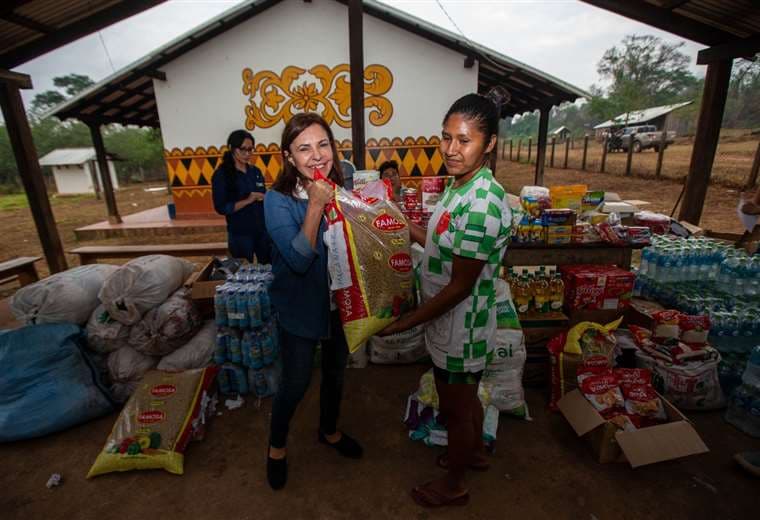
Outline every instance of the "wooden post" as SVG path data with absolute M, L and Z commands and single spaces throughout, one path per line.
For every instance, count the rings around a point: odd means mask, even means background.
M 505 152 L 506 144 L 506 140 L 502 140 L 501 153 L 501 158 L 502 160 L 505 159 Z
M 608 144 L 609 136 L 605 135 L 604 139 L 602 145 L 603 143 L 602 155 L 600 167 L 600 173 L 604 173 L 605 171 L 606 163 L 606 159 L 608 151 Z
M 582 165 L 581 169 L 585 171 L 586 170 L 587 158 L 588 141 L 589 139 L 588 134 L 584 136 L 583 144 Z
M 108 219 L 111 224 L 121 224 L 122 220 L 118 212 L 109 170 L 106 152 L 103 141 L 99 123 L 93 122 L 89 122 L 88 124 L 96 154 L 99 172 L 108 214 Z
M 666 139 L 667 133 L 663 126 L 660 138 L 660 142 L 658 148 L 658 155 L 655 176 L 658 181 L 661 177 L 661 173 L 664 155 L 664 151 L 666 146 Z
M 568 137 L 569 141 L 570 139 L 570 149 L 574 149 L 574 138 L 569 136 Z
M 364 117 L 364 69 L 363 46 L 363 9 L 362 0 L 349 0 L 349 49 L 350 71 L 352 138 L 353 160 L 357 170 L 365 170 L 365 140 Z
M 54 273 L 66 270 L 67 264 L 62 245 L 50 204 L 36 150 L 20 93 L 18 88 L 32 88 L 30 76 L 23 75 L 26 81 L 18 83 L 7 80 L 0 80 L 0 104 L 20 177 L 25 190 L 38 235 L 50 272 Z
M 532 151 L 532 138 L 529 138 L 528 141 L 528 157 L 527 161 L 529 165 L 531 161 Z
M 563 168 L 566 169 L 568 168 L 568 158 L 570 142 L 569 136 L 565 141 L 565 148 L 564 163 Z
M 754 188 L 757 184 L 758 172 L 760 169 L 760 142 L 758 142 L 758 145 L 751 170 L 744 190 L 749 190 Z
M 520 160 L 521 150 L 522 139 L 519 139 L 518 142 L 517 149 L 516 160 L 519 164 Z
M 551 107 L 547 106 L 542 108 L 540 112 L 536 162 L 534 178 L 534 184 L 540 186 L 544 185 L 544 176 L 548 128 L 549 118 Z
M 632 159 L 633 149 L 633 135 L 629 135 L 629 139 L 627 151 L 627 155 L 625 172 L 625 176 L 630 176 L 631 174 Z
M 718 142 L 720 129 L 723 116 L 733 60 L 728 59 L 708 64 L 704 86 L 703 95 L 688 175 L 686 180 L 684 197 L 679 214 L 679 220 L 684 220 L 695 225 L 699 225 Z
M 552 136 L 551 146 L 550 163 L 550 167 L 554 167 L 555 150 L 556 140 L 556 136 Z
M 513 141 L 511 138 L 509 141 L 509 160 L 512 161 L 513 159 Z

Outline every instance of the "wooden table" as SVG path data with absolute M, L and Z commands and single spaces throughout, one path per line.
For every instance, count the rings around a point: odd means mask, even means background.
M 162 254 L 182 257 L 226 255 L 228 250 L 226 241 L 216 243 L 172 244 L 132 245 L 98 246 L 85 246 L 73 249 L 67 253 L 79 255 L 81 265 L 96 263 L 99 259 L 130 258 L 153 254 Z
M 504 266 L 566 265 L 583 264 L 614 265 L 630 271 L 632 253 L 633 249 L 643 249 L 646 245 L 629 245 L 617 246 L 605 243 L 597 244 L 574 244 L 558 246 L 553 246 L 541 244 L 523 244 L 513 243 L 508 246 L 503 262 Z
M 21 257 L 0 263 L 0 283 L 6 283 L 18 279 L 21 286 L 36 282 L 39 278 L 34 263 L 42 258 L 39 257 Z

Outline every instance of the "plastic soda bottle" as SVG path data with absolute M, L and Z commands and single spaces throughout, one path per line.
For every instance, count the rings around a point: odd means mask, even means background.
M 536 276 L 533 282 L 534 303 L 536 311 L 540 313 L 548 313 L 551 309 L 551 303 L 549 289 L 549 284 L 546 277 L 545 268 L 541 265 L 539 272 Z
M 526 275 L 524 274 L 518 278 L 516 283 L 514 295 L 514 301 L 518 312 L 525 313 L 529 311 L 530 309 L 532 297 L 531 296 L 530 289 Z
M 561 312 L 564 302 L 564 297 L 565 287 L 560 272 L 555 272 L 549 283 L 549 287 L 551 307 L 552 311 Z

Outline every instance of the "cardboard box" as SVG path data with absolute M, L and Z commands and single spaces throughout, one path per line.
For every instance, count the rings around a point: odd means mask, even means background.
M 213 269 L 213 258 L 198 272 L 190 276 L 184 285 L 190 288 L 191 292 L 191 299 L 196 300 L 214 299 L 216 287 L 224 283 L 224 280 L 209 280 L 211 274 Z
M 563 396 L 558 403 L 558 407 L 578 436 L 586 439 L 591 445 L 597 459 L 601 463 L 628 461 L 633 468 L 658 462 L 675 459 L 691 455 L 708 452 L 709 450 L 686 417 L 668 401 L 661 397 L 668 417 L 668 423 L 652 426 L 629 432 L 620 430 L 605 420 L 586 399 L 580 391 L 576 389 Z
M 565 305 L 569 312 L 580 309 L 603 310 L 623 310 L 630 304 L 635 280 L 635 274 L 614 266 L 586 265 L 572 265 L 570 266 L 561 266 L 560 269 L 565 286 Z

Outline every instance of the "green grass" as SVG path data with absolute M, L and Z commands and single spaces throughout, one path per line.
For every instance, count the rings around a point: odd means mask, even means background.
M 8 194 L 6 195 L 0 195 L 0 211 L 5 210 L 10 210 L 15 209 L 24 208 L 28 207 L 28 202 L 27 198 L 25 194 Z

